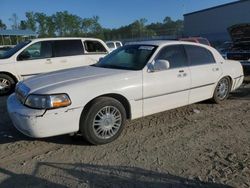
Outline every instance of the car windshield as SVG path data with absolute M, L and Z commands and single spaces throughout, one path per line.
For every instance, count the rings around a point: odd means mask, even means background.
M 93 66 L 105 68 L 121 69 L 128 70 L 141 70 L 146 64 L 156 49 L 158 47 L 151 45 L 129 45 L 122 47 L 108 55 Z
M 25 46 L 31 42 L 32 41 L 26 41 L 22 42 L 18 44 L 13 48 L 7 51 L 0 56 L 0 59 L 5 59 L 9 58 Z

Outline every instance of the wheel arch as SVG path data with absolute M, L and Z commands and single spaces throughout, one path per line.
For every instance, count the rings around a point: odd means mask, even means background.
M 17 77 L 13 74 L 9 72 L 1 71 L 0 70 L 0 74 L 5 74 L 9 76 L 14 79 L 15 83 L 19 82 L 18 81 Z
M 132 115 L 131 114 L 131 106 L 127 98 L 120 94 L 112 93 L 108 94 L 106 94 L 98 96 L 94 98 L 90 101 L 84 106 L 83 112 L 87 111 L 96 100 L 98 100 L 98 98 L 105 97 L 109 97 L 117 100 L 124 106 L 126 113 L 126 115 L 127 119 L 131 119 Z
M 233 80 L 232 76 L 228 75 L 226 75 L 224 76 L 220 79 L 225 78 L 229 78 L 230 82 L 230 88 L 231 86 L 230 91 L 232 91 L 233 87 Z

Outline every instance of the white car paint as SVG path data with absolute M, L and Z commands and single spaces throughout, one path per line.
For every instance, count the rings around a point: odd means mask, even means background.
M 93 64 L 97 62 L 101 57 L 103 57 L 109 53 L 109 50 L 105 43 L 101 40 L 93 38 L 43 38 L 41 39 L 34 39 L 26 46 L 22 48 L 13 55 L 6 59 L 0 59 L 0 73 L 5 73 L 12 76 L 16 81 L 21 81 L 35 75 L 60 70 L 76 67 L 84 66 Z M 59 41 L 62 40 L 81 40 L 83 44 L 84 54 L 82 55 L 69 56 L 59 57 L 54 57 L 41 59 L 27 60 L 19 61 L 17 58 L 25 49 L 34 44 L 38 42 L 45 41 Z M 95 41 L 99 42 L 104 46 L 108 53 L 91 53 L 87 52 L 84 45 L 84 41 Z
M 145 42 L 132 43 L 134 44 L 153 45 L 159 46 L 148 62 L 148 64 L 141 70 L 136 71 L 102 68 L 91 66 L 59 71 L 31 78 L 21 83 L 30 89 L 28 94 L 44 94 L 67 93 L 72 102 L 70 106 L 64 108 L 49 110 L 36 110 L 25 106 L 17 99 L 15 94 L 11 95 L 8 100 L 8 112 L 16 128 L 25 134 L 32 137 L 46 137 L 76 132 L 79 131 L 79 124 L 81 115 L 85 106 L 94 99 L 100 96 L 114 94 L 122 96 L 128 101 L 130 107 L 131 119 L 135 119 L 156 113 L 186 105 L 199 101 L 209 99 L 213 97 L 213 93 L 219 80 L 226 76 L 231 78 L 232 86 L 232 91 L 240 87 L 243 81 L 243 72 L 241 64 L 235 61 L 230 61 L 224 60 L 220 54 L 214 49 L 208 46 L 186 42 L 174 41 L 149 41 Z M 149 71 L 149 67 L 161 49 L 167 46 L 176 45 L 180 44 L 196 45 L 208 49 L 213 55 L 216 61 L 216 65 L 207 66 L 196 68 L 188 67 L 184 68 L 185 77 L 179 77 L 179 71 L 174 69 L 152 72 Z M 212 74 L 211 70 L 215 70 L 219 69 L 218 73 Z M 202 87 L 198 87 L 201 83 Z

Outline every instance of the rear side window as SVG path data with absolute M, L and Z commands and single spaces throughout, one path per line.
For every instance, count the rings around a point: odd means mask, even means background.
M 109 48 L 115 48 L 115 47 L 114 43 L 106 43 Z
M 87 52 L 96 53 L 107 53 L 107 51 L 105 47 L 98 41 L 85 41 L 84 44 L 85 48 Z
M 201 65 L 212 64 L 216 62 L 214 58 L 212 53 L 208 50 L 202 47 L 189 45 L 185 45 L 185 47 L 189 60 L 191 66 Z
M 117 48 L 121 47 L 121 44 L 118 42 L 116 42 L 116 46 Z
M 170 69 L 178 68 L 183 67 L 184 67 L 188 66 L 187 59 L 185 52 L 184 47 L 180 45 L 174 45 L 172 46 L 168 46 L 162 49 L 159 53 L 156 59 L 157 60 L 161 59 L 166 60 L 168 60 L 170 64 Z
M 84 53 L 83 45 L 81 40 L 57 40 L 59 41 L 54 41 L 54 49 L 55 57 L 72 56 L 85 54 Z

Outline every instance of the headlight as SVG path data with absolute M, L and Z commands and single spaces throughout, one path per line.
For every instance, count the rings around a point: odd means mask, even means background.
M 64 107 L 69 106 L 71 103 L 71 101 L 67 94 L 62 94 L 44 95 L 40 95 L 32 94 L 28 96 L 25 102 L 25 105 L 32 108 L 39 109 L 52 109 Z

